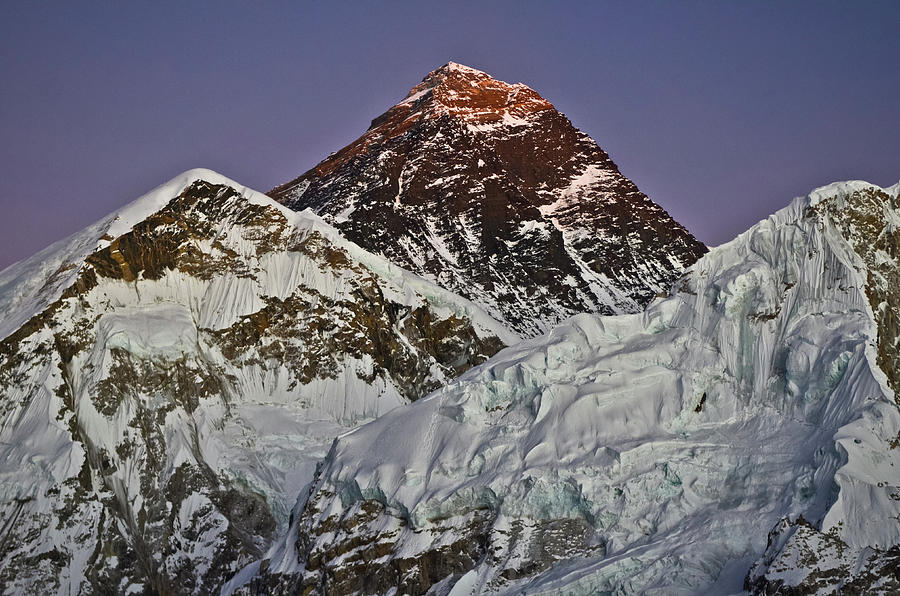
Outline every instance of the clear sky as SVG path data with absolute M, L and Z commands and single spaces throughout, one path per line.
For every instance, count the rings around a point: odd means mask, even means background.
M 427 72 L 451 60 L 479 68 L 502 80 L 528 83 L 605 148 L 627 176 L 707 244 L 723 243 L 800 194 L 835 180 L 862 179 L 888 186 L 900 178 L 900 2 L 631 2 L 199 2 L 15 2 L 0 0 L 0 267 L 4 267 L 85 226 L 185 169 L 206 166 L 263 192 L 301 173 L 363 132 L 371 120 L 405 95 Z

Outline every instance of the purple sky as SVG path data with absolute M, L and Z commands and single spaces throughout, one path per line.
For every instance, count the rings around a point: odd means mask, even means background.
M 530 84 L 605 148 L 628 176 L 707 244 L 722 243 L 809 189 L 840 179 L 861 178 L 885 186 L 900 180 L 900 2 L 507 2 L 405 3 L 365 2 L 16 2 L 0 0 L 0 208 L 0 267 L 4 267 L 85 226 L 185 169 L 207 166 L 263 192 L 301 173 L 363 132 L 371 120 L 404 96 L 428 71 L 450 60 L 480 68 L 503 80 Z

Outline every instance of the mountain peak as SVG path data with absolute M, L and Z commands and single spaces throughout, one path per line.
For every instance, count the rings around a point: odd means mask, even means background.
M 457 73 L 463 76 L 480 77 L 490 77 L 490 75 L 485 72 L 475 68 L 451 61 L 450 61 L 432 72 L 426 78 L 439 74 Z
M 378 117 L 362 136 L 299 177 L 272 190 L 270 196 L 294 210 L 312 209 L 357 243 L 472 300 L 521 335 L 539 334 L 572 314 L 589 311 L 606 313 L 637 312 L 705 251 L 704 247 L 620 172 L 606 153 L 536 92 L 522 83 L 509 84 L 463 64 L 449 63 L 429 73 L 402 101 Z
M 391 112 L 396 108 L 407 109 L 412 105 L 414 113 L 431 116 L 450 115 L 469 122 L 487 123 L 494 122 L 521 123 L 529 114 L 553 109 L 553 105 L 523 83 L 510 84 L 499 80 L 482 71 L 454 62 L 449 62 L 425 76 Z
M 353 245 L 311 213 L 294 213 L 256 192 L 210 170 L 188 171 L 80 232 L 0 274 L 0 517 L 4 524 L 0 544 L 0 593 L 44 592 L 47 585 L 66 593 L 126 593 L 145 586 L 156 594 L 218 593 L 222 583 L 250 561 L 259 559 L 280 530 L 288 530 L 290 512 L 301 486 L 312 482 L 316 462 L 337 435 L 446 383 L 519 338 L 470 302 Z M 271 450 L 279 455 L 262 463 L 253 453 Z M 57 553 L 51 564 L 35 562 L 45 552 Z
M 489 80 L 504 84 L 485 72 L 468 66 L 457 63 L 451 61 L 433 70 L 426 75 L 419 84 L 414 87 L 407 96 L 407 98 L 416 93 L 422 90 L 429 90 L 441 85 L 445 84 L 449 81 L 454 82 L 460 82 L 464 81 L 470 84 L 474 85 L 481 81 Z

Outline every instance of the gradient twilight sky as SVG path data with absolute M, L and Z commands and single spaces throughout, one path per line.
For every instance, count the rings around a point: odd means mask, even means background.
M 85 226 L 186 169 L 206 166 L 263 192 L 294 177 L 361 134 L 372 119 L 402 98 L 427 72 L 451 60 L 487 71 L 498 79 L 531 85 L 606 149 L 627 176 L 707 244 L 723 243 L 797 196 L 835 180 L 864 179 L 886 187 L 900 180 L 900 2 L 527 2 L 107 2 L 0 2 L 0 269 Z

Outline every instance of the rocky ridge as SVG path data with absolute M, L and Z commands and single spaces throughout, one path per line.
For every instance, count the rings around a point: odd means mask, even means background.
M 621 173 L 606 152 L 527 85 L 503 83 L 478 70 L 451 62 L 431 73 L 399 103 L 374 120 L 364 135 L 299 177 L 268 193 L 292 209 L 310 208 L 358 244 L 481 305 L 487 312 L 528 337 L 548 330 L 563 319 L 580 312 L 619 313 L 638 312 L 707 249 Z
M 471 304 L 347 242 L 313 214 L 288 211 L 267 197 L 208 170 L 191 170 L 80 233 L 0 273 L 0 310 L 3 322 L 0 358 L 0 586 L 1 592 L 213 594 L 242 566 L 263 556 L 272 540 L 285 529 L 293 503 L 334 436 L 399 405 L 417 398 L 484 360 L 516 337 Z

